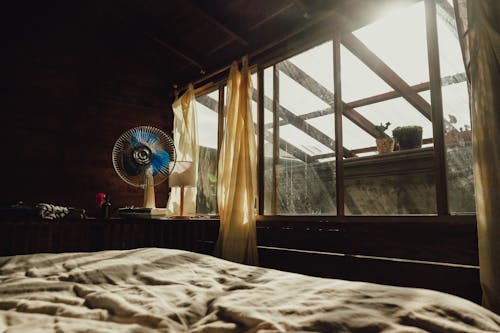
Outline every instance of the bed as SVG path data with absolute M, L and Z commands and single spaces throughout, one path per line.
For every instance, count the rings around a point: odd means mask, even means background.
M 500 332 L 500 317 L 476 304 L 458 297 L 430 290 L 398 287 L 333 279 L 325 279 L 286 272 L 237 264 L 206 255 L 179 250 L 152 248 L 84 253 L 41 254 L 0 257 L 0 332 L 326 332 L 387 333 L 404 332 L 408 333 L 439 332 L 453 333 Z

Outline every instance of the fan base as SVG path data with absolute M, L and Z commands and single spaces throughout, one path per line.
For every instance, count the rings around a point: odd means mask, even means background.
M 132 208 L 129 207 L 125 208 L 119 208 L 118 213 L 120 217 L 131 218 L 158 218 L 167 216 L 168 209 L 164 208 Z

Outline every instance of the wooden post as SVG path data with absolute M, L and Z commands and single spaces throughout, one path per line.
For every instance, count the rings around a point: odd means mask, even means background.
M 257 126 L 258 148 L 257 172 L 258 204 L 258 215 L 264 215 L 264 199 L 265 194 L 264 189 L 264 72 L 260 65 L 257 69 L 257 90 L 258 94 L 257 103 Z
M 439 57 L 436 10 L 436 5 L 434 0 L 425 0 L 426 27 L 429 70 L 431 106 L 434 144 L 434 160 L 436 191 L 436 206 L 438 215 L 449 215 L 447 181 L 447 176 L 446 153 L 444 145 L 444 128 L 442 100 L 441 81 L 441 75 Z
M 336 177 L 336 194 L 337 216 L 341 217 L 345 215 L 344 208 L 344 173 L 343 160 L 344 156 L 343 145 L 342 123 L 343 105 L 341 91 L 341 72 L 340 49 L 340 37 L 338 33 L 335 33 L 333 40 L 333 60 L 334 82 L 334 91 L 335 127 L 335 153 L 336 159 L 335 163 Z
M 273 164 L 272 174 L 273 180 L 273 190 L 272 207 L 272 211 L 273 215 L 278 215 L 278 209 L 277 205 L 279 192 L 278 191 L 278 184 L 277 169 L 279 165 L 279 124 L 280 103 L 279 102 L 279 70 L 275 64 L 273 67 L 273 160 L 272 158 Z
M 183 205 L 184 207 L 184 185 L 181 185 L 180 188 L 180 207 L 179 214 L 181 217 L 184 216 Z

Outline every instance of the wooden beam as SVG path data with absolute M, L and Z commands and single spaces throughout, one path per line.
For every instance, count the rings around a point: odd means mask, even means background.
M 217 110 L 216 108 L 218 115 L 218 130 L 217 153 L 217 160 L 219 160 L 221 147 L 222 145 L 224 134 L 224 125 L 225 107 L 224 109 L 225 93 L 224 86 L 225 85 L 221 84 L 218 89 L 218 95 Z
M 305 88 L 318 97 L 330 106 L 334 106 L 334 94 L 329 90 L 323 86 L 313 78 L 289 61 L 287 60 L 279 63 L 279 69 Z M 380 137 L 379 132 L 375 129 L 375 125 L 368 120 L 351 107 L 344 103 L 343 115 L 345 116 L 374 138 Z
M 263 18 L 249 27 L 247 31 L 251 31 L 254 30 L 273 19 L 278 16 L 280 15 L 295 5 L 294 4 L 293 2 L 289 2 L 284 4 L 284 6 L 280 8 L 276 11 L 269 15 Z
M 314 160 L 314 157 L 308 154 L 291 143 L 281 138 L 280 137 L 279 144 L 279 148 L 303 162 L 306 163 L 310 162 L 310 161 Z M 265 130 L 264 135 L 264 139 L 269 142 L 273 142 L 273 136 L 271 132 Z
M 253 59 L 261 55 L 280 44 L 288 40 L 321 23 L 326 20 L 334 18 L 334 20 L 330 20 L 325 26 L 329 27 L 338 26 L 350 32 L 351 22 L 338 13 L 333 9 L 323 11 L 313 18 L 308 20 L 303 24 L 297 26 L 297 28 L 293 29 L 283 36 L 273 40 L 249 53 L 249 59 Z M 192 84 L 196 85 L 217 76 L 230 68 L 230 64 L 227 64 L 219 68 L 198 79 L 191 82 Z M 179 89 L 183 90 L 187 89 L 187 84 Z
M 436 4 L 438 5 L 437 8 L 437 13 L 439 16 L 443 21 L 447 27 L 453 33 L 456 38 L 458 38 L 458 34 L 457 27 L 455 19 L 455 14 L 453 6 L 446 0 L 435 0 Z
M 273 121 L 272 146 L 273 150 L 272 157 L 272 199 L 271 210 L 273 215 L 278 215 L 278 209 L 279 193 L 278 189 L 279 185 L 278 175 L 279 159 L 279 148 L 276 144 L 277 142 L 281 142 L 281 138 L 279 134 L 280 130 L 279 123 L 278 125 L 280 112 L 279 91 L 279 72 L 276 66 L 272 66 L 273 73 L 273 94 L 272 107 Z M 266 99 L 264 95 L 263 105 L 266 105 Z M 307 161 L 307 160 L 304 156 L 304 160 Z M 270 101 L 268 100 L 267 105 Z
M 279 105 L 279 115 L 288 123 L 309 135 L 314 139 L 326 146 L 334 150 L 335 144 L 335 140 L 331 138 L 327 135 L 319 130 L 315 127 L 309 124 L 304 120 L 299 117 L 292 112 L 281 105 Z M 264 96 L 264 106 L 268 109 L 272 109 L 272 105 L 273 101 L 268 97 Z M 345 147 L 343 148 L 345 156 L 350 157 L 355 156 Z M 254 88 L 253 97 L 255 101 L 256 99 L 257 93 Z
M 333 79 L 334 83 L 334 108 L 336 109 L 335 116 L 335 136 L 337 145 L 335 151 L 336 164 L 335 162 L 336 176 L 335 175 L 336 184 L 336 204 L 337 216 L 345 216 L 345 197 L 344 174 L 344 157 L 343 150 L 339 148 L 343 146 L 343 131 L 342 118 L 344 111 L 344 104 L 342 100 L 341 77 L 340 39 L 339 33 L 335 33 L 333 40 L 333 63 L 334 75 Z
M 378 57 L 356 37 L 352 33 L 343 34 L 342 44 L 348 49 L 395 90 L 401 93 L 404 98 L 422 114 L 428 119 L 431 120 L 431 107 L 429 103 L 414 91 L 411 88 L 405 81 Z
M 377 103 L 396 98 L 401 97 L 401 93 L 396 90 L 368 97 L 354 101 L 348 103 L 349 106 L 354 108 L 357 107 L 362 107 L 368 105 Z M 418 92 L 429 90 L 430 86 L 429 82 L 425 82 L 412 86 L 411 87 L 413 91 Z
M 401 93 L 397 91 L 388 92 L 372 96 L 357 100 L 347 103 L 348 106 L 352 108 L 362 107 L 368 105 L 388 100 L 399 97 L 401 97 Z M 467 78 L 465 73 L 457 73 L 457 74 L 444 77 L 441 78 L 441 82 L 442 86 L 450 85 L 462 82 L 466 82 Z M 305 120 L 323 116 L 334 113 L 334 109 L 331 107 L 319 110 L 304 114 L 300 115 L 299 117 Z M 426 82 L 417 84 L 410 87 L 416 92 L 426 91 L 430 89 L 430 82 Z
M 432 0 L 424 0 L 425 7 L 428 60 L 430 77 L 432 110 L 434 147 L 434 167 L 436 190 L 436 203 L 438 215 L 450 215 L 448 201 L 446 151 L 444 144 L 444 129 L 443 112 L 440 70 L 439 48 L 438 43 L 436 3 Z
M 116 17 L 126 25 L 148 38 L 177 56 L 185 60 L 198 68 L 203 71 L 204 67 L 199 60 L 196 59 L 199 58 L 195 56 L 186 50 L 181 50 L 179 46 L 174 46 L 173 43 L 170 43 L 160 38 L 153 33 L 146 30 L 138 24 L 129 20 L 124 17 L 119 13 L 115 13 Z
M 309 6 L 302 0 L 293 0 L 293 3 L 299 8 L 302 13 L 303 17 L 307 19 L 310 17 L 310 13 Z
M 339 14 L 334 10 L 328 10 L 324 11 L 313 19 L 308 20 L 303 24 L 297 26 L 297 28 L 293 29 L 285 35 L 279 38 L 274 40 L 267 44 L 257 49 L 250 53 L 249 57 L 253 58 L 260 54 L 261 54 L 270 49 L 284 42 L 297 35 L 319 23 L 332 17 Z
M 224 94 L 224 90 L 222 86 L 219 90 L 219 99 L 222 103 L 217 102 L 216 100 L 206 95 L 198 96 L 196 100 L 201 104 L 205 106 L 211 110 L 219 114 L 219 127 L 218 131 L 219 139 L 219 146 L 222 139 L 223 130 L 222 127 L 223 108 Z M 304 162 L 306 162 L 313 159 L 313 157 L 304 152 L 289 142 L 280 137 L 279 147 Z M 270 142 L 274 142 L 270 131 L 266 130 L 264 133 L 264 138 Z M 259 97 L 254 95 L 253 98 L 259 103 L 254 97 Z M 219 148 L 220 151 L 220 145 Z
M 264 182 L 264 173 L 265 169 L 264 160 L 264 108 L 263 100 L 264 94 L 264 71 L 262 67 L 257 67 L 257 89 L 258 93 L 257 106 L 257 141 L 258 139 L 257 151 L 257 211 L 260 216 L 264 214 L 265 199 Z
M 197 97 L 196 98 L 197 102 L 198 102 L 213 111 L 218 112 L 218 101 L 212 98 L 207 95 L 202 95 Z M 220 91 L 219 94 L 220 96 Z
M 229 35 L 235 40 L 245 47 L 248 46 L 248 42 L 241 34 L 236 32 L 234 28 L 232 28 L 212 11 L 209 11 L 196 0 L 191 0 L 190 3 L 197 11 L 209 21 L 223 31 Z

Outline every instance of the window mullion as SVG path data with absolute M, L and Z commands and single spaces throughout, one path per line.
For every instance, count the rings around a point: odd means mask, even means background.
M 430 89 L 434 146 L 434 162 L 436 189 L 436 206 L 438 215 L 449 215 L 448 195 L 447 186 L 447 177 L 446 158 L 444 144 L 443 104 L 442 103 L 441 75 L 438 44 L 437 27 L 436 4 L 434 0 L 424 0 L 425 7 L 427 42 L 429 71 Z
M 264 145 L 264 72 L 260 65 L 257 69 L 257 91 L 258 95 L 257 104 L 257 124 L 258 152 L 257 169 L 258 197 L 258 214 L 263 216 L 264 212 Z
M 279 108 L 280 104 L 279 99 L 279 70 L 275 64 L 273 67 L 273 160 L 273 166 L 272 171 L 273 185 L 272 208 L 272 214 L 277 216 L 278 212 L 278 207 L 277 207 L 279 191 L 278 190 L 279 183 L 278 182 L 277 170 L 280 162 L 279 159 L 279 144 L 280 140 L 279 129 Z
M 335 153 L 336 161 L 335 159 L 336 181 L 336 194 L 337 216 L 344 216 L 344 176 L 343 153 L 342 115 L 343 111 L 341 89 L 341 80 L 340 51 L 340 38 L 338 33 L 336 33 L 333 40 L 333 62 L 334 84 L 334 107 L 335 121 L 334 125 L 335 127 Z

